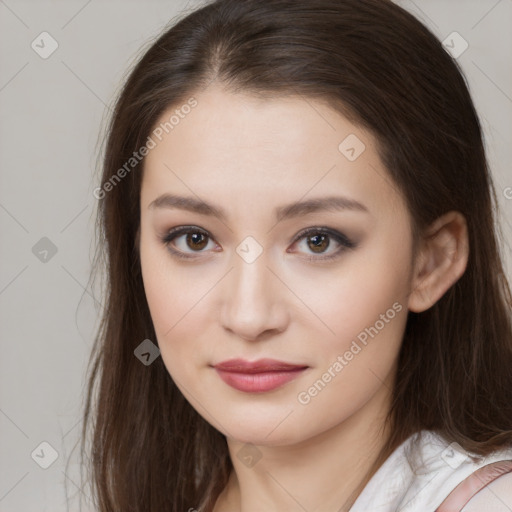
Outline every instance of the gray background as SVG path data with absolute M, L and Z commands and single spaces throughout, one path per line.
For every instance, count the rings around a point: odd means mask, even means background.
M 97 325 L 101 295 L 88 282 L 94 246 L 94 220 L 96 201 L 91 193 L 98 183 L 97 164 L 106 117 L 126 73 L 140 52 L 178 14 L 199 4 L 195 1 L 40 1 L 0 0 L 0 166 L 0 222 L 1 238 L 0 294 L 1 338 L 0 381 L 0 512 L 66 511 L 66 490 L 70 499 L 69 510 L 78 510 L 78 493 L 90 494 L 87 487 L 80 489 L 78 450 L 72 451 L 79 437 L 86 365 Z M 470 44 L 458 60 L 464 70 L 485 131 L 488 153 L 502 210 L 503 250 L 508 276 L 512 276 L 511 248 L 512 188 L 512 71 L 510 52 L 512 45 L 512 0 L 401 1 L 397 2 L 415 14 L 443 40 L 455 30 Z M 38 37 L 45 30 L 58 42 L 58 49 L 45 60 L 30 46 L 34 40 L 47 52 L 50 42 L 41 43 Z M 50 462 L 51 451 L 40 442 L 48 442 L 58 453 L 58 458 L 46 470 L 38 465 Z

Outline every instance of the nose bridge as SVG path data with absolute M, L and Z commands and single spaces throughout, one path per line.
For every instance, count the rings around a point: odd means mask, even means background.
M 271 287 L 270 278 L 272 275 L 267 267 L 268 261 L 267 255 L 264 251 L 260 256 L 250 263 L 237 255 L 238 262 L 235 259 L 235 267 L 232 278 L 232 292 L 236 298 L 238 304 L 250 303 L 254 306 L 258 304 L 262 305 L 267 303 L 269 287 Z
M 276 278 L 267 266 L 269 262 L 265 250 L 253 262 L 245 261 L 243 255 L 234 254 L 234 266 L 227 281 L 223 301 L 223 312 L 222 319 L 224 326 L 245 339 L 255 339 L 264 331 L 275 329 L 279 331 L 284 328 L 285 317 L 284 298 L 275 283 Z

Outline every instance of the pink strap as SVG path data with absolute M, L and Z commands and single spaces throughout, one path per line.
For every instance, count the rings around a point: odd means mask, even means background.
M 473 496 L 490 483 L 495 480 L 500 476 L 507 473 L 512 472 L 512 460 L 505 460 L 491 463 L 480 468 L 470 475 L 456 486 L 443 502 L 436 510 L 436 512 L 460 512 Z

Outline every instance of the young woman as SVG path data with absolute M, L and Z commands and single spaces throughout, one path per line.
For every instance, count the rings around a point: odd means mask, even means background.
M 495 191 L 486 161 L 479 121 L 461 71 L 433 34 L 405 10 L 387 0 L 216 0 L 184 17 L 154 42 L 131 72 L 117 102 L 108 133 L 101 185 L 95 190 L 108 279 L 106 308 L 93 355 L 82 448 L 90 454 L 94 494 L 98 511 L 215 511 L 382 511 L 502 510 L 498 506 L 512 507 L 512 298 L 499 253 Z M 92 446 L 85 446 L 90 427 Z

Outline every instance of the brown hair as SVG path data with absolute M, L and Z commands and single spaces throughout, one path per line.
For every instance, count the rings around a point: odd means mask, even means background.
M 431 222 L 451 209 L 463 213 L 468 223 L 470 254 L 466 272 L 433 307 L 422 313 L 409 312 L 388 419 L 394 428 L 368 476 L 409 436 L 424 429 L 433 430 L 472 453 L 486 455 L 499 448 L 512 445 L 512 299 L 499 252 L 496 196 L 485 156 L 480 124 L 461 70 L 434 35 L 412 15 L 389 0 L 216 0 L 188 14 L 167 30 L 147 50 L 131 72 L 119 96 L 109 125 L 103 164 L 102 188 L 144 142 L 164 111 L 216 81 L 229 91 L 274 96 L 295 94 L 324 101 L 354 122 L 370 131 L 377 140 L 379 154 L 392 180 L 407 200 L 416 239 Z M 100 248 L 95 264 L 104 261 L 107 275 L 106 304 L 93 349 L 82 437 L 82 454 L 91 453 L 91 479 L 99 512 L 211 510 L 232 469 L 225 437 L 210 425 L 190 406 L 174 383 L 160 357 L 146 367 L 134 355 L 134 349 L 145 339 L 156 339 L 143 287 L 137 241 L 143 159 L 99 200 L 98 221 Z M 91 428 L 91 447 L 86 449 L 87 429 Z

